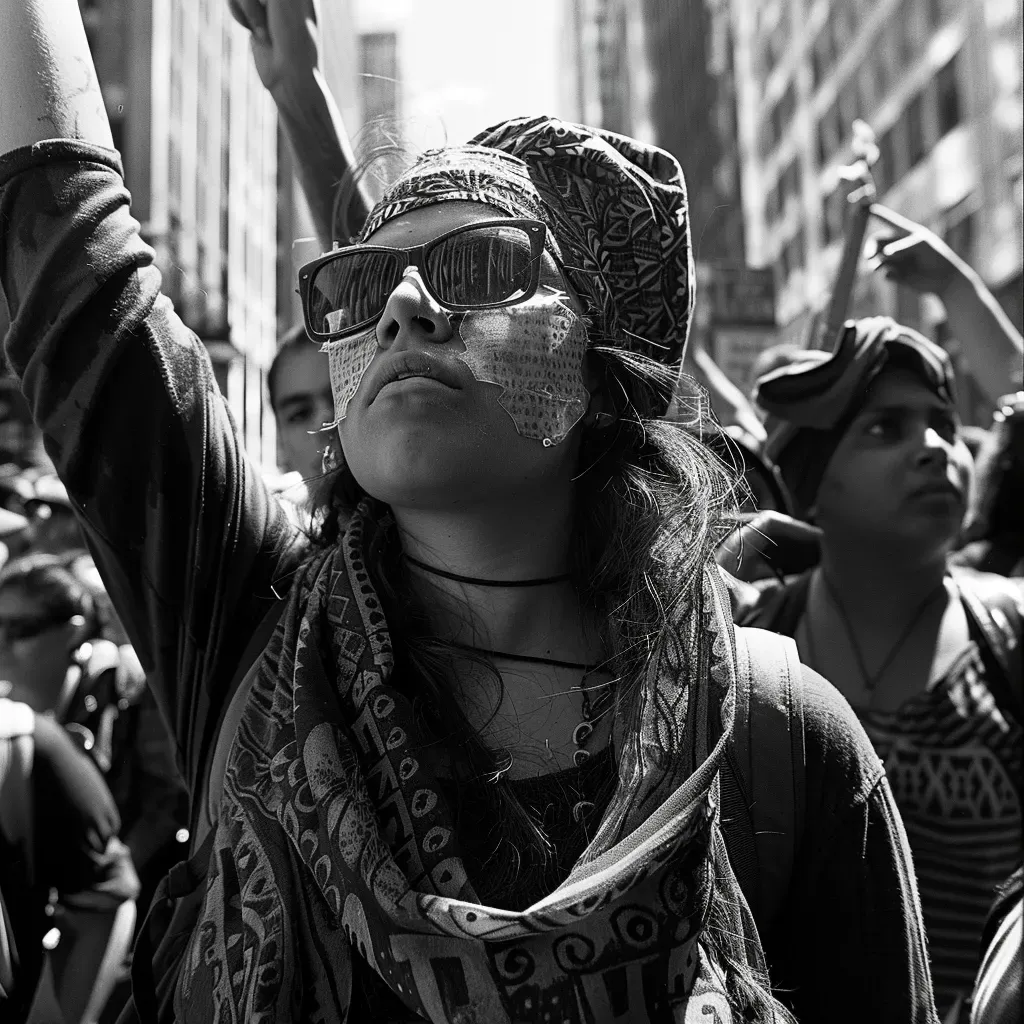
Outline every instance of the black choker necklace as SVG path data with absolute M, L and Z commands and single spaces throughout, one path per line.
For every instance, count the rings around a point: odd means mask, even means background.
M 464 651 L 481 654 L 486 656 L 532 664 L 539 664 L 585 672 L 585 676 L 591 674 L 598 666 L 543 657 L 517 654 L 490 649 L 461 643 L 454 641 L 446 641 L 450 646 Z
M 403 554 L 404 559 L 425 572 L 457 582 L 489 587 L 513 588 L 548 585 L 563 582 L 569 579 L 569 573 L 549 577 L 521 580 L 493 580 L 466 576 L 453 573 L 434 567 L 422 562 L 410 555 Z

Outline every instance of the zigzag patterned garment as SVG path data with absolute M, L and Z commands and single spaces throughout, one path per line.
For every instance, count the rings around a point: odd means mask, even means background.
M 1024 774 L 1024 736 L 1019 725 L 1003 715 L 985 683 L 985 667 L 974 642 L 943 678 L 893 712 L 860 711 L 862 723 L 882 760 L 907 833 L 914 860 L 930 952 L 937 1007 L 942 1016 L 959 996 L 970 993 L 980 961 L 981 931 L 996 889 L 1015 869 L 1024 854 L 1020 782 Z
M 316 1024 L 343 1020 L 350 997 L 352 957 L 363 956 L 414 1014 L 439 1024 L 557 1020 L 572 1023 L 733 1021 L 720 971 L 699 941 L 707 914 L 712 870 L 739 908 L 732 930 L 752 936 L 752 924 L 725 858 L 716 821 L 717 770 L 733 721 L 734 653 L 724 597 L 708 576 L 700 609 L 685 615 L 677 651 L 668 648 L 645 685 L 635 727 L 625 729 L 617 789 L 593 841 L 562 886 L 522 913 L 480 906 L 460 859 L 458 837 L 401 681 L 393 677 L 391 638 L 363 558 L 375 526 L 366 508 L 359 509 L 338 546 L 306 563 L 262 662 L 230 754 L 203 907 L 183 962 L 175 999 L 176 1019 L 223 1024 Z

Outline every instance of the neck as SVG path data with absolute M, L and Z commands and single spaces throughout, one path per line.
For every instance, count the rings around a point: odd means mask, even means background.
M 560 576 L 567 572 L 571 522 L 571 500 L 568 491 L 562 496 L 547 496 L 543 502 L 502 501 L 499 505 L 454 510 L 393 509 L 405 552 L 424 564 L 457 575 L 490 581 L 534 580 Z M 407 562 L 408 574 L 437 634 L 464 643 L 513 653 L 561 655 L 586 661 L 590 650 L 584 638 L 578 598 L 570 581 L 523 587 L 487 586 L 443 578 Z
M 841 598 L 848 613 L 857 620 L 900 621 L 938 587 L 946 572 L 946 557 L 944 552 L 923 555 L 896 551 L 871 544 L 851 544 L 839 542 L 826 536 L 823 540 L 820 570 Z

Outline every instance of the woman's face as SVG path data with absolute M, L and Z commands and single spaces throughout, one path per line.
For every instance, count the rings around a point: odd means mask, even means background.
M 844 435 L 830 461 L 817 497 L 817 524 L 828 534 L 887 549 L 896 544 L 904 551 L 917 551 L 929 557 L 948 548 L 960 529 L 971 492 L 973 469 L 970 453 L 961 438 L 955 408 L 930 390 L 913 372 L 895 368 L 883 372 L 872 385 L 864 405 Z
M 562 443 L 546 446 L 541 439 L 521 436 L 511 415 L 499 403 L 503 387 L 477 379 L 466 360 L 458 313 L 450 316 L 430 297 L 417 275 L 409 273 L 395 289 L 376 328 L 376 349 L 338 429 L 346 461 L 359 484 L 371 495 L 395 507 L 449 510 L 484 504 L 502 506 L 513 494 L 520 499 L 532 490 L 542 493 L 556 481 L 567 482 L 574 472 L 578 447 L 573 433 Z M 367 241 L 401 248 L 421 244 L 455 228 L 504 216 L 495 209 L 476 203 L 447 201 L 406 213 L 385 224 Z M 545 252 L 538 292 L 567 292 L 554 260 Z M 418 375 L 417 361 L 428 360 L 433 376 Z M 399 366 L 407 377 L 387 382 Z M 516 345 L 514 334 L 501 343 Z M 573 301 L 563 294 L 562 300 L 572 307 Z
M 78 643 L 81 624 L 80 619 L 56 619 L 39 602 L 18 585 L 0 586 L 0 680 L 7 684 L 6 697 L 26 703 L 39 713 L 53 710 L 59 700 L 69 662 L 70 653 Z

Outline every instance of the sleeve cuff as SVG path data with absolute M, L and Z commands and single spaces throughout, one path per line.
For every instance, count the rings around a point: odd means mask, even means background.
M 10 151 L 0 156 L 0 188 L 4 187 L 10 180 L 22 173 L 44 165 L 56 163 L 93 163 L 112 169 L 123 178 L 124 174 L 121 156 L 117 150 L 81 141 L 64 139 L 49 139 Z

